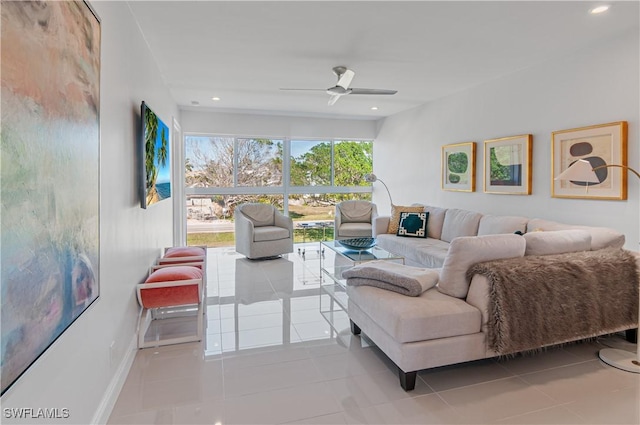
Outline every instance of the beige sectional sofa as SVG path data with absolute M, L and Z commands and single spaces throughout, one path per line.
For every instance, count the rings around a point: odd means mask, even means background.
M 484 215 L 473 211 L 424 206 L 428 213 L 428 238 L 408 238 L 385 233 L 390 217 L 376 216 L 373 228 L 379 246 L 405 257 L 407 265 L 439 269 L 439 280 L 437 285 L 415 298 L 372 286 L 346 286 L 349 297 L 348 309 L 353 333 L 363 332 L 398 366 L 400 382 L 405 391 L 413 389 L 417 371 L 424 369 L 507 354 L 534 349 L 549 345 L 636 328 L 638 321 L 638 276 L 636 258 L 627 259 L 628 252 L 621 249 L 624 244 L 624 235 L 609 228 L 566 225 L 546 220 L 509 216 Z M 496 293 L 499 288 L 492 273 L 502 267 L 513 267 L 512 279 L 518 284 L 518 273 L 524 273 L 537 284 L 534 273 L 542 273 L 539 279 L 544 291 L 536 289 L 530 293 L 537 296 L 545 291 L 572 291 L 555 295 L 544 295 L 551 299 L 532 300 L 529 307 L 526 293 L 517 301 L 531 309 L 531 323 L 545 315 L 534 309 L 557 311 L 568 318 L 573 314 L 581 317 L 575 323 L 581 324 L 585 309 L 600 309 L 601 276 L 587 267 L 599 267 L 603 264 L 619 270 L 618 261 L 634 262 L 627 274 L 620 277 L 606 277 L 610 292 L 620 292 L 625 305 L 604 301 L 602 316 L 607 318 L 583 328 L 524 342 L 520 345 L 501 345 L 495 342 L 496 327 L 506 325 L 495 321 Z M 469 270 L 479 263 L 486 265 L 484 274 L 469 274 Z M 568 271 L 555 271 L 559 264 L 588 268 Z M 553 287 L 557 276 L 565 282 L 560 289 Z M 581 287 L 590 282 L 594 288 Z M 505 300 L 503 295 L 500 300 L 500 309 Z M 596 295 L 583 295 L 594 291 Z M 549 262 L 549 271 L 544 270 Z
M 401 237 L 386 233 L 389 225 L 390 216 L 378 216 L 374 218 L 373 227 L 373 235 L 377 240 L 377 245 L 389 251 L 405 256 L 405 264 L 431 268 L 438 268 L 443 266 L 451 242 L 454 238 L 464 236 L 476 236 L 513 233 L 517 231 L 529 234 L 537 231 L 582 230 L 588 232 L 591 237 L 591 250 L 609 247 L 623 247 L 625 240 L 624 235 L 612 229 L 601 227 L 593 227 L 564 224 L 542 219 L 513 216 L 484 215 L 478 212 L 460 209 L 452 209 L 423 205 L 425 211 L 429 213 L 426 239 Z M 551 241 L 548 245 L 550 253 L 559 253 Z M 541 237 L 551 239 L 554 235 L 544 235 Z

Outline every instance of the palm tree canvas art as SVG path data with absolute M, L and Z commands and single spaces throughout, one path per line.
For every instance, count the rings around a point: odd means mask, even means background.
M 144 167 L 144 192 L 142 195 L 142 206 L 145 208 L 162 200 L 170 198 L 171 194 L 171 186 L 169 129 L 147 105 L 143 101 L 141 114 L 143 123 Z

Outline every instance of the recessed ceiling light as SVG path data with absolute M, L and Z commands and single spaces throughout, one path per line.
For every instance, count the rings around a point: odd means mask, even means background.
M 370 108 L 372 109 L 370 110 L 378 110 L 378 107 L 374 106 Z
M 214 101 L 218 101 L 221 99 L 218 97 L 212 97 L 212 100 Z
M 589 11 L 590 14 L 599 14 L 607 11 L 611 7 L 608 5 L 602 5 L 591 9 Z

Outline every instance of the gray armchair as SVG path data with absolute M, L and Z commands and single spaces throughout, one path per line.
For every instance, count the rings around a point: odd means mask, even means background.
M 254 259 L 278 256 L 282 254 L 293 252 L 293 224 L 291 218 L 283 215 L 273 205 L 256 203 L 248 203 L 237 206 L 235 210 L 235 229 L 236 251 L 250 259 Z
M 377 208 L 375 204 L 368 201 L 354 200 L 344 201 L 336 205 L 335 220 L 335 240 L 344 239 L 366 237 L 372 237 L 372 224 L 375 217 L 377 217 Z

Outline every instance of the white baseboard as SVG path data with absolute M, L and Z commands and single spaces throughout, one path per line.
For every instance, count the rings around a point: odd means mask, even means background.
M 98 425 L 106 424 L 117 400 L 119 394 L 125 382 L 138 350 L 137 345 L 137 335 L 134 335 L 126 351 L 126 354 L 119 365 L 117 370 L 109 385 L 99 406 L 94 415 L 91 423 Z

